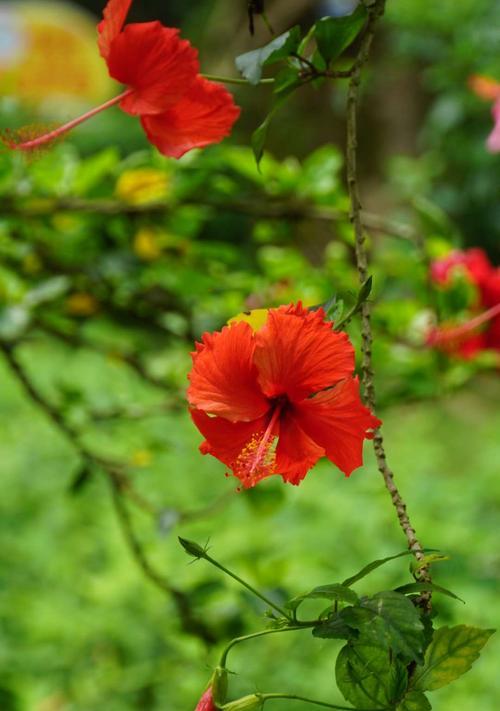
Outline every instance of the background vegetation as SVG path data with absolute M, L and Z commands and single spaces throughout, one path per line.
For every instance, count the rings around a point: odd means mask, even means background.
M 246 145 L 251 131 L 266 113 L 267 91 L 243 87 L 236 96 L 245 113 L 232 140 L 174 164 L 148 149 L 134 121 L 116 111 L 90 124 L 31 165 L 16 155 L 0 154 L 0 339 L 4 347 L 0 371 L 0 538 L 0 707 L 8 711 L 192 709 L 225 640 L 258 628 L 261 609 L 243 592 L 200 562 L 189 566 L 175 536 L 209 540 L 215 556 L 280 600 L 353 572 L 369 560 L 401 551 L 405 546 L 368 447 L 365 467 L 346 480 L 327 463 L 319 465 L 297 489 L 269 480 L 250 492 L 238 493 L 218 462 L 198 455 L 199 436 L 186 415 L 183 396 L 193 340 L 241 310 L 303 299 L 310 306 L 335 296 L 350 307 L 357 289 L 343 175 L 341 88 L 304 89 L 274 123 L 260 174 Z M 377 385 L 389 453 L 423 543 L 451 556 L 434 569 L 436 581 L 466 599 L 467 607 L 447 598 L 435 599 L 442 624 L 462 622 L 495 628 L 500 562 L 496 548 L 496 522 L 500 506 L 498 376 L 489 355 L 468 362 L 447 359 L 424 346 L 429 314 L 454 315 L 471 300 L 465 282 L 447 294 L 434 291 L 427 279 L 429 261 L 456 245 L 480 245 L 498 260 L 498 159 L 485 152 L 484 141 L 490 126 L 489 107 L 471 94 L 466 81 L 475 72 L 500 77 L 500 61 L 494 52 L 500 11 L 488 2 L 446 2 L 425 10 L 417 0 L 392 3 L 365 89 L 361 152 L 368 221 L 372 219 Z M 302 643 L 283 634 L 236 650 L 231 660 L 237 691 L 288 689 L 339 702 L 327 649 L 336 642 L 312 639 L 306 631 Z M 200 47 L 205 69 L 232 72 L 231 57 L 252 45 L 246 34 L 244 7 L 223 1 L 190 3 L 184 15 L 157 3 L 137 3 L 135 20 L 157 18 L 181 25 Z M 499 691 L 495 657 L 500 643 L 494 638 L 472 673 L 434 695 L 434 709 L 495 709 Z M 268 12 L 281 29 L 333 10 L 334 3 L 296 3 L 286 9 L 277 1 Z M 0 102 L 2 125 L 22 124 L 34 110 L 6 98 Z M 403 559 L 377 573 L 370 584 L 393 585 L 406 581 L 408 563 Z M 152 583 L 134 554 L 128 523 L 167 589 Z M 112 504 L 121 489 L 128 514 Z M 241 41 L 237 48 L 224 41 L 228 33 Z M 358 328 L 354 320 L 348 330 L 357 344 Z M 261 28 L 252 46 L 266 41 Z

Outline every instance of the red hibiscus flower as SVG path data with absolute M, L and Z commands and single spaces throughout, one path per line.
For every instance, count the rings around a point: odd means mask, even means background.
M 216 707 L 213 700 L 213 696 L 211 686 L 205 692 L 199 701 L 194 711 L 217 711 Z
M 469 85 L 476 95 L 485 100 L 493 101 L 492 112 L 494 126 L 488 138 L 486 143 L 488 150 L 492 153 L 496 153 L 500 152 L 500 82 L 494 80 L 488 77 L 477 75 L 473 75 L 469 81 Z
M 346 334 L 334 332 L 332 322 L 325 321 L 324 310 L 310 311 L 299 304 L 269 310 L 265 324 L 255 332 L 246 321 L 235 322 L 218 332 L 204 334 L 194 353 L 188 393 L 192 419 L 206 440 L 200 447 L 202 453 L 212 455 L 224 463 L 242 483 L 246 489 L 266 477 L 279 473 L 286 482 L 298 484 L 321 456 L 326 456 L 347 476 L 362 463 L 363 439 L 373 437 L 373 432 L 381 423 L 360 401 L 358 378 L 353 377 L 355 363 L 354 350 Z
M 160 22 L 133 23 L 123 27 L 132 0 L 109 0 L 104 10 L 104 19 L 98 24 L 98 48 L 107 65 L 110 76 L 126 86 L 126 90 L 104 104 L 54 130 L 27 140 L 19 140 L 13 135 L 4 135 L 3 140 L 10 148 L 31 151 L 53 141 L 73 128 L 103 110 L 117 103 L 127 113 L 138 116 L 149 140 L 163 155 L 178 158 L 191 149 L 219 142 L 228 135 L 239 114 L 231 95 L 225 88 L 200 76 L 197 52 L 187 40 L 180 39 L 178 29 L 164 27 Z
M 436 284 L 445 289 L 449 287 L 455 275 L 459 273 L 463 274 L 476 289 L 477 294 L 472 317 L 462 324 L 447 324 L 431 329 L 427 337 L 427 344 L 447 353 L 467 359 L 472 358 L 480 352 L 486 350 L 500 350 L 500 268 L 495 268 L 490 262 L 485 252 L 478 247 L 463 251 L 455 250 L 445 257 L 432 263 L 431 268 L 431 277 Z

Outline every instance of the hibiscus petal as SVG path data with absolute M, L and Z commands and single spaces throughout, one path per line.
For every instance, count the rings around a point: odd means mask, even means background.
M 214 704 L 212 688 L 211 687 L 205 691 L 198 703 L 194 711 L 216 711 L 216 708 Z
M 109 53 L 111 43 L 120 32 L 123 26 L 131 4 L 132 0 L 109 0 L 103 11 L 103 20 L 99 23 L 97 27 L 99 35 L 98 38 L 98 46 L 101 56 L 106 59 Z
M 279 437 L 276 453 L 276 470 L 284 480 L 295 485 L 299 484 L 309 470 L 315 465 L 319 458 L 325 455 L 325 450 L 311 439 L 300 426 L 294 417 L 293 412 L 284 415 L 280 424 Z
M 197 346 L 197 350 L 193 355 L 193 367 L 189 375 L 190 385 L 187 392 L 188 401 L 193 406 L 204 411 L 221 416 L 233 422 L 254 420 L 269 411 L 270 404 L 261 391 L 257 381 L 257 371 L 253 363 L 253 357 L 255 342 L 253 331 L 247 323 L 240 322 L 233 325 L 224 327 L 222 331 L 204 335 L 202 344 Z
M 162 114 L 143 116 L 141 122 L 149 140 L 164 155 L 178 159 L 189 150 L 217 143 L 230 134 L 231 128 L 239 116 L 240 110 L 234 103 L 232 95 L 220 85 L 199 77 L 181 100 Z
M 349 378 L 334 387 L 294 406 L 294 415 L 299 426 L 320 446 L 324 448 L 327 457 L 347 476 L 355 469 L 362 465 L 363 439 L 373 437 L 372 431 L 382 423 L 362 404 L 359 393 L 359 383 L 357 378 Z
M 190 412 L 193 422 L 201 433 L 206 439 L 200 446 L 200 451 L 204 454 L 210 454 L 230 468 L 235 464 L 247 444 L 253 440 L 255 436 L 264 431 L 267 425 L 265 416 L 249 422 L 231 422 L 221 417 L 210 417 L 205 412 L 192 408 Z
M 121 109 L 131 114 L 160 114 L 177 102 L 189 89 L 195 83 L 199 67 L 196 49 L 186 40 L 180 39 L 178 29 L 165 27 L 159 22 L 154 22 L 130 24 L 112 40 L 106 59 L 110 76 L 134 90 L 120 102 Z
M 487 140 L 487 147 L 490 153 L 500 153 L 500 97 L 499 97 L 493 107 L 492 111 L 494 122 L 494 127 Z
M 257 332 L 254 361 L 259 373 L 259 382 L 264 393 L 269 397 L 275 397 L 285 393 L 291 401 L 300 401 L 312 394 L 326 388 L 347 377 L 351 376 L 354 370 L 354 350 L 346 334 L 333 331 L 331 322 L 326 322 L 322 311 L 311 311 L 302 308 L 299 303 L 298 307 L 284 307 L 270 310 L 265 326 Z

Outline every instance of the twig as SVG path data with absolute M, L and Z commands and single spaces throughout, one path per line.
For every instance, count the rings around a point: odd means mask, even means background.
M 258 203 L 247 200 L 236 200 L 225 202 L 197 195 L 186 199 L 174 206 L 161 202 L 153 202 L 142 205 L 130 205 L 119 201 L 98 199 L 92 200 L 84 200 L 77 198 L 68 198 L 42 201 L 37 200 L 33 207 L 28 201 L 22 203 L 5 201 L 1 212 L 7 216 L 40 217 L 59 212 L 91 213 L 105 215 L 144 215 L 165 214 L 182 205 L 194 205 L 212 208 L 216 210 L 236 213 L 258 218 L 275 219 L 287 219 L 291 221 L 310 220 L 330 222 L 349 220 L 349 212 L 328 206 L 318 206 L 304 202 L 296 202 L 262 201 Z M 378 214 L 361 210 L 361 221 L 366 228 L 412 241 L 418 242 L 419 234 L 411 225 L 390 219 Z
M 182 591 L 174 586 L 151 565 L 134 531 L 129 513 L 115 481 L 111 479 L 112 498 L 125 540 L 134 558 L 147 579 L 148 579 L 158 588 L 168 595 L 172 597 L 176 605 L 182 627 L 185 631 L 197 636 L 208 645 L 216 644 L 217 639 L 212 631 L 193 612 L 187 595 Z
M 385 0 L 376 0 L 369 10 L 369 18 L 366 31 L 354 67 L 354 72 L 349 82 L 347 102 L 347 144 L 346 155 L 348 191 L 351 203 L 351 220 L 354 230 L 356 259 L 360 282 L 364 283 L 368 276 L 368 261 L 361 210 L 361 206 L 357 176 L 357 112 L 359 100 L 359 91 L 362 69 L 368 58 L 377 22 L 384 13 Z M 378 467 L 397 513 L 398 520 L 407 540 L 409 549 L 413 551 L 417 560 L 422 560 L 424 556 L 423 548 L 410 521 L 404 501 L 396 485 L 393 473 L 387 462 L 382 433 L 379 428 L 374 435 L 373 444 Z M 362 379 L 365 403 L 374 411 L 376 402 L 372 358 L 372 347 L 373 337 L 371 325 L 371 303 L 365 300 L 361 309 L 362 331 Z M 430 581 L 429 570 L 423 567 L 419 575 L 420 579 Z

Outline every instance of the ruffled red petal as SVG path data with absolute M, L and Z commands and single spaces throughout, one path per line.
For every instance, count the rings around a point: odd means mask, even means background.
M 299 484 L 309 470 L 315 465 L 319 458 L 325 455 L 325 450 L 311 439 L 300 426 L 294 417 L 293 411 L 284 415 L 280 424 L 279 437 L 276 453 L 276 472 L 280 474 L 285 481 L 295 485 Z
M 345 333 L 333 331 L 333 324 L 324 320 L 323 310 L 309 311 L 299 304 L 295 307 L 284 307 L 270 310 L 265 326 L 257 332 L 254 361 L 259 373 L 259 382 L 264 393 L 270 398 L 286 394 L 291 401 L 297 402 L 353 374 L 355 362 L 354 349 Z
M 196 49 L 186 40 L 179 39 L 179 29 L 163 27 L 159 21 L 129 24 L 112 41 L 106 58 L 110 76 L 134 90 L 119 103 L 123 110 L 133 115 L 152 114 L 160 114 L 177 102 L 189 89 L 195 83 L 199 67 Z
M 218 459 L 228 467 L 233 468 L 247 445 L 251 442 L 261 433 L 265 431 L 267 419 L 262 417 L 250 422 L 231 422 L 221 417 L 211 417 L 204 412 L 193 408 L 190 412 L 193 422 L 206 440 L 200 446 L 200 451 L 204 454 L 210 454 Z
M 294 416 L 298 424 L 311 439 L 324 449 L 327 457 L 347 476 L 355 469 L 362 465 L 363 439 L 373 437 L 373 432 L 381 423 L 361 402 L 359 391 L 359 383 L 357 378 L 350 378 L 337 384 L 334 388 L 324 391 L 313 397 L 305 400 L 294 407 Z
M 231 128 L 239 116 L 240 110 L 234 103 L 232 95 L 220 85 L 199 77 L 187 93 L 173 106 L 162 114 L 141 116 L 141 122 L 149 140 L 164 155 L 178 159 L 189 150 L 217 143 L 230 134 Z
M 193 355 L 193 367 L 189 375 L 190 385 L 187 392 L 188 401 L 193 406 L 209 413 L 221 416 L 232 422 L 243 421 L 248 422 L 264 415 L 270 408 L 269 402 L 262 393 L 257 381 L 257 371 L 253 362 L 255 339 L 251 328 L 246 322 L 239 322 L 212 334 L 204 334 L 201 344 L 197 344 L 197 350 Z
M 101 56 L 106 59 L 109 53 L 111 43 L 119 34 L 123 26 L 131 4 L 132 0 L 109 0 L 103 11 L 103 20 L 97 25 L 98 33 L 98 46 Z

